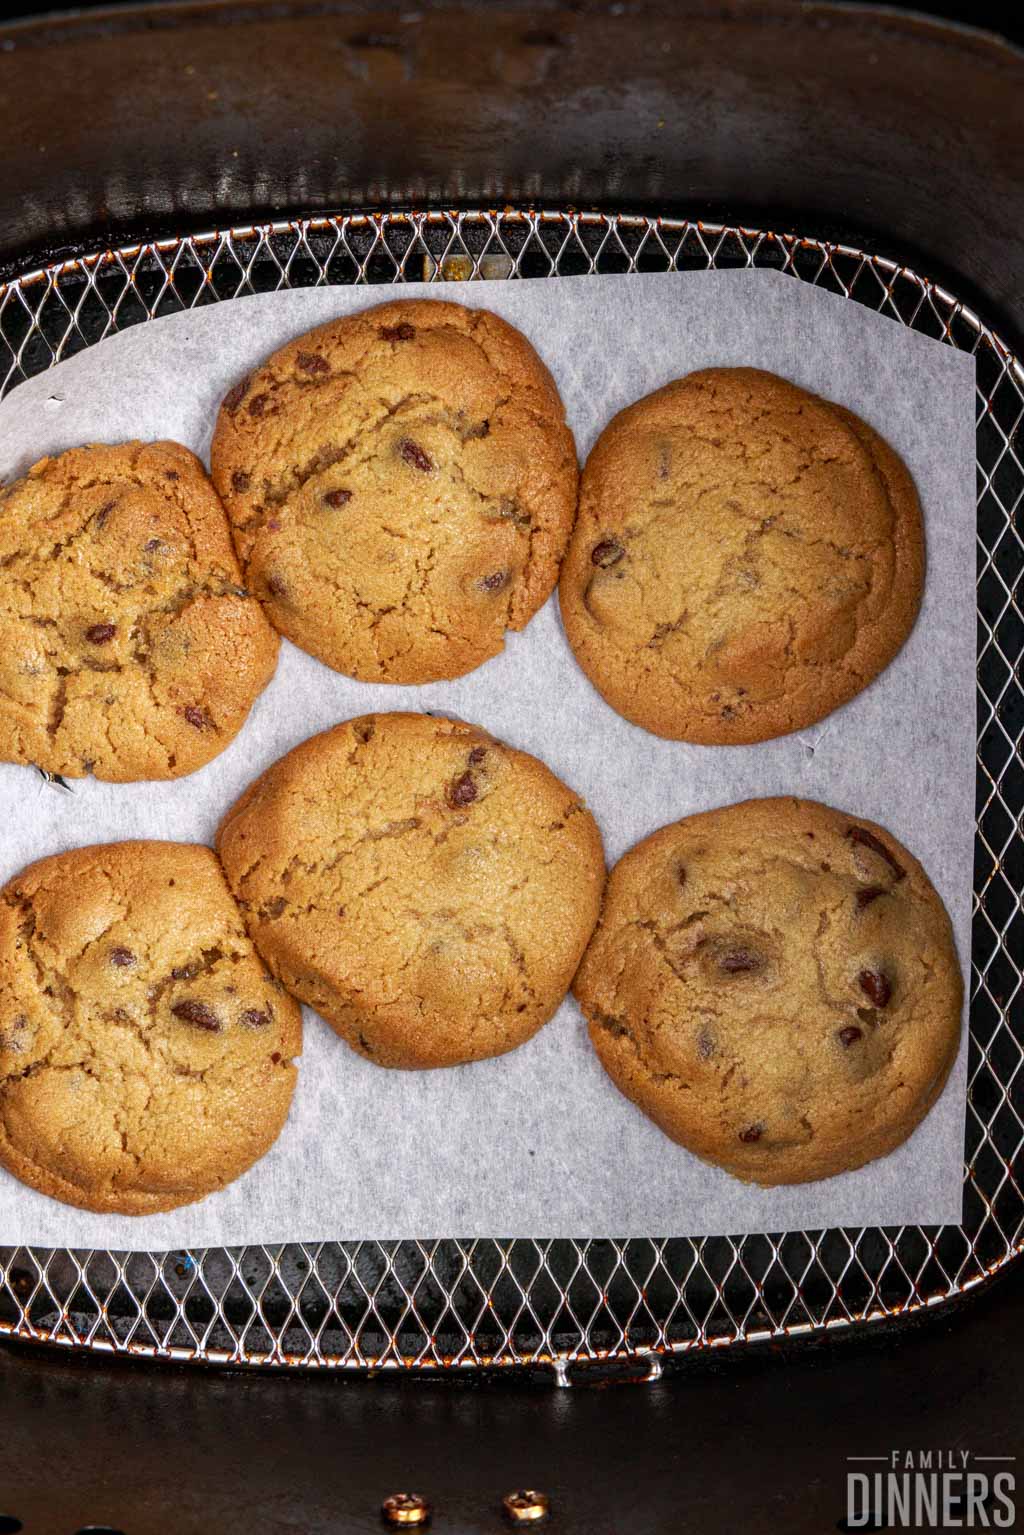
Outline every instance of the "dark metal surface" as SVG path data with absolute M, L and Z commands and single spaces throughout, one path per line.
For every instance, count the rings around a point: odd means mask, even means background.
M 846 1457 L 906 1448 L 958 1447 L 983 1456 L 1024 1452 L 1024 1274 L 1010 1274 L 960 1313 L 926 1318 L 894 1338 L 690 1361 L 682 1375 L 655 1385 L 555 1392 L 526 1383 L 357 1382 L 336 1378 L 235 1375 L 103 1363 L 0 1347 L 0 1512 L 21 1518 L 25 1535 L 69 1535 L 88 1524 L 109 1525 L 127 1535 L 322 1535 L 380 1531 L 380 1501 L 394 1490 L 419 1490 L 432 1500 L 436 1535 L 496 1535 L 509 1528 L 500 1511 L 500 1498 L 516 1486 L 538 1487 L 552 1498 L 551 1535 L 739 1535 L 830 1535 L 845 1514 Z
M 879 242 L 891 254 L 908 253 L 928 276 L 957 274 L 969 300 L 983 295 L 990 322 L 1020 335 L 1024 257 L 1024 56 L 989 36 L 891 12 L 788 0 L 654 0 L 412 5 L 408 0 L 368 7 L 337 0 L 210 2 L 132 7 L 10 24 L 0 32 L 0 83 L 5 105 L 4 171 L 0 183 L 1 258 L 10 272 L 26 255 L 241 219 L 349 207 L 522 203 L 672 210 Z

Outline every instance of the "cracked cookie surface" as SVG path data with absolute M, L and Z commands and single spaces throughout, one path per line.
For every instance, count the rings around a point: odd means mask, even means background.
M 503 744 L 471 724 L 423 715 L 395 713 L 354 718 L 298 746 L 251 785 L 221 823 L 217 849 L 258 951 L 288 990 L 318 1011 L 353 1049 L 381 1066 L 416 1068 L 448 1066 L 503 1053 L 524 1042 L 546 1022 L 565 995 L 597 917 L 604 876 L 603 852 L 596 823 L 577 795 L 537 759 Z
M 44 859 L 23 871 L 0 891 L 0 1164 L 37 1191 L 85 1209 L 135 1215 L 168 1210 L 201 1198 L 238 1177 L 268 1150 L 284 1126 L 297 1076 L 293 1059 L 301 1051 L 301 1014 L 296 1004 L 265 971 L 247 935 L 216 858 L 207 847 L 160 842 L 127 842 L 85 847 Z
M 771 1186 L 825 1178 L 887 1154 L 907 1138 L 937 1100 L 958 1051 L 963 988 L 948 915 L 921 865 L 885 829 L 816 802 L 764 798 L 700 814 L 661 829 L 626 853 L 610 874 L 600 920 L 573 985 L 596 1051 L 614 1084 L 679 1144 L 744 1180 Z
M 608 703 L 625 718 L 661 736 L 704 744 L 749 744 L 808 727 L 863 690 L 893 659 L 914 626 L 924 581 L 924 532 L 917 494 L 909 473 L 892 449 L 860 418 L 767 372 L 737 368 L 704 370 L 675 381 L 621 412 L 602 433 L 582 472 L 579 515 L 561 574 L 559 593 L 563 623 L 579 664 Z
M 211 453 L 214 480 L 228 510 L 245 575 L 278 631 L 331 667 L 361 680 L 412 684 L 461 676 L 502 650 L 506 629 L 521 630 L 552 592 L 575 515 L 578 471 L 574 444 L 554 382 L 526 338 L 495 315 L 441 301 L 398 301 L 328 323 L 284 347 L 229 392 L 221 407 Z
M 197 458 L 177 443 L 84 446 L 42 461 L 0 494 L 0 759 L 37 766 L 69 778 L 87 775 L 116 782 L 183 777 L 223 751 L 244 724 L 255 699 L 274 673 L 279 642 L 256 600 L 244 590 L 224 511 Z

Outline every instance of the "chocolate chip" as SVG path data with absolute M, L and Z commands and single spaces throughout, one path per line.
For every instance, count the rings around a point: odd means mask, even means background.
M 408 341 L 414 338 L 416 333 L 413 325 L 407 322 L 403 322 L 395 326 L 381 328 L 381 338 L 387 341 Z
M 324 503 L 328 506 L 335 509 L 345 506 L 352 499 L 352 492 L 347 489 L 340 488 L 326 492 L 323 497 Z
M 299 369 L 307 373 L 321 375 L 329 372 L 329 365 L 324 357 L 319 354 L 301 351 L 296 354 L 296 364 Z
M 268 397 L 265 393 L 255 396 L 250 402 L 248 408 L 250 416 L 257 419 L 261 418 L 265 414 Z
M 887 892 L 880 886 L 867 886 L 859 889 L 856 893 L 856 905 L 858 910 L 863 910 L 875 900 Z
M 756 1142 L 763 1136 L 765 1125 L 758 1123 L 740 1130 L 739 1135 L 740 1141 L 746 1144 L 751 1144 Z
M 508 583 L 511 574 L 506 570 L 499 570 L 481 579 L 479 584 L 482 589 L 491 592 L 500 592 Z
M 764 956 L 753 950 L 744 948 L 734 948 L 720 951 L 716 958 L 717 966 L 723 973 L 732 974 L 755 972 L 761 970 L 765 963 Z
M 143 545 L 143 551 L 149 553 L 157 552 L 162 546 L 162 541 L 158 538 L 152 538 Z
M 103 645 L 109 643 L 114 637 L 116 633 L 116 624 L 106 622 L 96 624 L 87 629 L 85 633 L 86 640 L 95 645 Z
M 273 1064 L 279 1064 L 282 1058 L 280 1052 L 273 1052 L 270 1057 Z
M 272 575 L 266 582 L 266 589 L 269 595 L 280 598 L 285 596 L 287 591 L 286 585 L 282 578 L 276 575 Z
M 206 717 L 201 708 L 194 705 L 185 706 L 181 711 L 186 721 L 196 729 L 201 730 L 207 726 L 208 722 Z
M 165 476 L 168 480 L 175 481 L 179 481 L 180 476 L 177 470 L 165 470 Z
M 490 423 L 488 419 L 481 422 L 464 428 L 461 434 L 463 441 L 474 440 L 479 440 L 488 437 L 490 433 Z
M 271 1014 L 267 1011 L 255 1009 L 248 1009 L 241 1014 L 240 1022 L 245 1026 L 251 1028 L 259 1028 L 267 1026 L 272 1022 Z
M 676 878 L 677 882 L 680 887 L 685 887 L 688 878 L 686 866 L 679 866 L 676 872 Z
M 697 1037 L 696 1043 L 698 1056 L 702 1060 L 709 1060 L 715 1051 L 715 1043 L 711 1034 L 706 1030 L 701 1030 Z
M 95 525 L 97 530 L 101 530 L 105 525 L 111 512 L 116 504 L 114 500 L 108 500 L 100 509 L 96 515 L 95 520 Z
M 128 947 L 116 946 L 109 951 L 109 960 L 112 965 L 120 968 L 133 967 L 136 963 L 136 955 Z
M 482 746 L 477 746 L 472 749 L 469 754 L 468 760 L 471 765 L 478 765 L 486 758 L 486 748 Z
M 235 412 L 243 399 L 251 383 L 251 375 L 248 375 L 228 392 L 223 401 L 223 408 L 231 413 Z
M 429 472 L 433 467 L 431 460 L 421 447 L 410 439 L 406 438 L 400 442 L 398 452 L 404 462 L 422 472 Z
M 232 476 L 232 489 L 239 494 L 247 492 L 250 488 L 251 480 L 247 472 L 238 470 L 234 472 Z
M 171 1011 L 173 1016 L 194 1027 L 210 1032 L 220 1032 L 221 1024 L 216 1014 L 205 1004 L 196 1000 L 188 999 L 172 1006 Z
M 195 964 L 186 964 L 185 966 L 173 968 L 171 972 L 172 980 L 193 979 L 199 972 L 199 966 Z
M 881 972 L 866 970 L 862 970 L 858 976 L 859 985 L 872 1002 L 875 1008 L 884 1009 L 890 1001 L 892 993 L 891 983 L 886 975 Z
M 454 806 L 463 806 L 471 803 L 477 799 L 477 787 L 471 772 L 465 772 L 450 785 L 448 792 L 449 803 Z
M 846 834 L 848 839 L 871 850 L 884 859 L 893 871 L 897 882 L 905 876 L 905 871 L 885 845 L 872 833 L 866 829 L 852 824 L 848 829 Z
M 270 900 L 260 913 L 261 917 L 274 920 L 280 917 L 286 909 L 288 903 L 286 899 L 282 897 L 275 897 Z
M 848 1048 L 863 1037 L 863 1031 L 857 1026 L 850 1025 L 845 1027 L 838 1031 L 838 1037 L 844 1048 Z
M 619 542 L 613 539 L 601 540 L 591 551 L 591 563 L 600 568 L 607 568 L 616 564 L 624 557 L 625 549 Z
M 279 519 L 275 518 L 271 518 L 267 523 L 266 526 L 269 531 L 279 531 L 282 525 Z

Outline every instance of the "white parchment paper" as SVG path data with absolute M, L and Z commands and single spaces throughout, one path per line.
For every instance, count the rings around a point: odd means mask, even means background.
M 975 649 L 974 360 L 850 303 L 773 273 L 721 272 L 405 286 L 401 293 L 490 307 L 526 333 L 555 375 L 582 460 L 613 413 L 673 378 L 705 365 L 759 365 L 853 409 L 886 436 L 911 468 L 925 511 L 929 572 L 921 618 L 900 656 L 866 692 L 809 732 L 754 747 L 710 748 L 661 741 L 615 715 L 575 666 L 553 599 L 501 655 L 463 679 L 416 688 L 361 684 L 337 674 L 284 641 L 278 672 L 233 746 L 198 774 L 171 784 L 77 782 L 72 796 L 45 785 L 32 768 L 0 765 L 0 881 L 38 857 L 82 844 L 141 836 L 211 842 L 220 816 L 252 778 L 300 740 L 344 718 L 373 709 L 448 710 L 539 756 L 585 797 L 600 826 L 609 863 L 664 822 L 749 796 L 790 793 L 817 798 L 887 825 L 924 863 L 951 913 L 965 975 L 969 966 L 974 813 Z M 169 1215 L 135 1218 L 90 1215 L 47 1200 L 0 1171 L 0 1242 L 124 1249 L 374 1237 L 692 1235 L 848 1225 L 959 1222 L 965 1111 L 966 1039 L 943 1097 L 908 1143 L 884 1160 L 823 1183 L 771 1190 L 750 1189 L 678 1148 L 612 1087 L 590 1049 L 579 1011 L 570 999 L 531 1043 L 500 1059 L 433 1073 L 388 1072 L 359 1059 L 308 1009 L 297 1097 L 281 1139 L 264 1160 L 227 1190 Z M 87 442 L 174 437 L 206 458 L 218 402 L 230 385 L 275 348 L 309 327 L 397 295 L 384 289 L 331 288 L 262 295 L 144 324 L 103 342 L 16 389 L 0 407 L 0 474 L 8 478 L 45 454 Z

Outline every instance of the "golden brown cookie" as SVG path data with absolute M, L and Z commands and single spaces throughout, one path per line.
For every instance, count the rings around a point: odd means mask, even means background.
M 294 1001 L 267 975 L 248 939 L 216 858 L 207 847 L 161 842 L 128 842 L 81 848 L 35 862 L 0 891 L 0 1163 L 25 1183 L 54 1198 L 93 1211 L 148 1215 L 189 1203 L 227 1185 L 265 1154 L 284 1126 L 297 1076 L 293 1058 L 301 1051 L 301 1015 Z
M 90 445 L 41 461 L 0 495 L 0 760 L 36 765 L 55 774 L 119 781 L 178 778 L 203 766 L 230 744 L 275 669 L 279 640 L 241 580 L 223 509 L 196 456 L 177 443 Z
M 706 744 L 755 743 L 812 725 L 865 688 L 896 655 L 912 629 L 920 604 L 924 575 L 924 533 L 917 493 L 907 469 L 889 446 L 861 419 L 767 372 L 738 368 L 704 370 L 675 381 L 621 412 L 602 433 L 582 472 L 579 515 L 559 582 L 562 620 L 578 662 L 608 703 L 624 717 L 661 736 Z
M 213 477 L 231 518 L 246 579 L 259 594 L 274 625 L 293 642 L 340 672 L 370 682 L 418 683 L 461 676 L 502 650 L 505 630 L 523 628 L 552 592 L 575 513 L 578 476 L 575 448 L 553 380 L 524 336 L 493 314 L 442 301 L 398 301 L 331 322 L 289 344 L 231 390 L 223 402 L 212 446 Z
M 573 985 L 598 1055 L 615 1084 L 674 1140 L 741 1179 L 772 1186 L 824 1178 L 884 1156 L 907 1138 L 938 1098 L 959 1048 L 962 984 L 948 916 L 922 867 L 892 835 L 876 825 L 814 802 L 778 798 L 750 801 L 688 818 L 659 830 L 624 855 L 609 877 L 601 918 Z
M 597 825 L 578 797 L 535 758 L 502 744 L 474 725 L 416 714 L 382 714 L 353 719 L 299 745 L 255 782 L 227 814 L 217 838 L 220 855 L 253 939 L 269 967 L 290 991 L 316 1009 L 355 1050 L 382 1066 L 413 1068 L 447 1066 L 503 1053 L 526 1041 L 551 1016 L 564 996 L 596 920 L 605 873 Z

